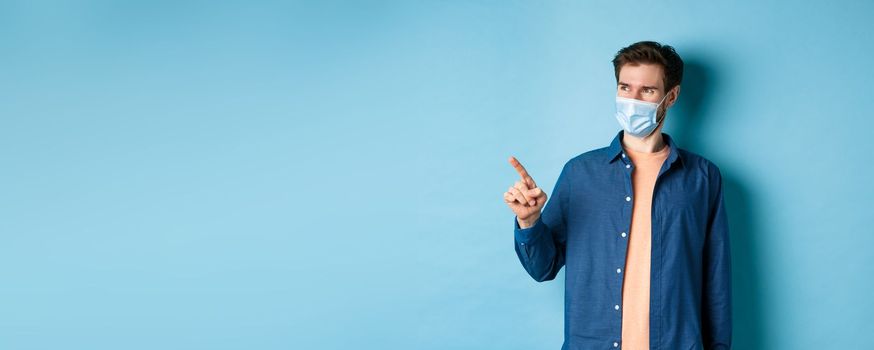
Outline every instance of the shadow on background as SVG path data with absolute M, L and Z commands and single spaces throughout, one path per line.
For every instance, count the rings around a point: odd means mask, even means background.
M 761 256 L 757 242 L 760 232 L 756 224 L 757 203 L 754 199 L 754 195 L 744 184 L 744 180 L 738 172 L 717 162 L 723 176 L 724 197 L 729 221 L 730 239 L 732 254 L 733 334 L 732 349 L 765 349 L 767 342 L 763 331 L 766 320 L 762 311 L 762 277 L 759 271 Z M 713 145 L 700 138 L 702 125 L 709 114 L 710 101 L 707 97 L 714 96 L 719 87 L 718 80 L 718 72 L 708 62 L 705 56 L 697 57 L 686 53 L 684 75 L 677 107 L 670 117 L 673 129 L 671 134 L 681 147 L 696 153 L 704 149 L 731 149 L 723 145 Z

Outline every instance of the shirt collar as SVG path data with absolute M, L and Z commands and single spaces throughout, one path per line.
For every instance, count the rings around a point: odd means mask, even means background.
M 624 152 L 621 141 L 624 135 L 623 130 L 620 130 L 615 137 L 608 148 L 608 163 L 611 163 L 620 157 Z M 678 149 L 673 139 L 667 133 L 662 133 L 663 139 L 670 148 L 670 153 L 666 161 L 669 166 L 673 164 L 673 162 L 679 160 L 682 166 L 684 163 L 683 158 L 679 153 Z

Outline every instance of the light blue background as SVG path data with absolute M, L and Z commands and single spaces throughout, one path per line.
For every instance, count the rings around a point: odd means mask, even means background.
M 549 194 L 564 162 L 582 152 L 607 145 L 619 128 L 612 115 L 615 84 L 611 59 L 618 49 L 641 39 L 673 44 L 688 64 L 679 102 L 668 114 L 666 131 L 683 147 L 713 160 L 723 170 L 732 235 L 736 349 L 854 349 L 871 347 L 874 328 L 872 234 L 872 101 L 874 2 L 743 1 L 732 4 L 696 1 L 600 2 L 437 1 L 425 2 L 81 1 L 77 2 L 2 1 L 0 8 L 0 349 L 559 349 L 563 330 L 563 272 L 554 282 L 536 283 L 524 272 L 513 250 L 511 213 L 501 195 L 517 178 L 506 158 L 515 154 Z

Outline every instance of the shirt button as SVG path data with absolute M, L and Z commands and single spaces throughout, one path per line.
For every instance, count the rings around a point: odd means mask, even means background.
M 613 345 L 614 347 L 618 347 L 619 343 L 618 345 L 618 342 L 614 342 Z
M 616 273 L 617 271 L 617 274 L 621 273 L 621 268 L 617 268 Z
M 626 156 L 623 152 L 622 154 L 622 158 L 626 158 Z
M 630 168 L 631 166 L 632 165 L 628 164 L 627 163 L 626 168 Z
M 631 201 L 631 197 L 627 196 L 625 199 L 627 202 L 630 201 Z
M 615 305 L 614 308 L 615 310 L 619 310 L 620 306 L 619 305 Z
M 626 232 L 622 232 L 621 235 L 621 237 L 626 237 L 627 233 L 626 235 Z
M 519 243 L 523 246 L 526 244 L 524 243 Z

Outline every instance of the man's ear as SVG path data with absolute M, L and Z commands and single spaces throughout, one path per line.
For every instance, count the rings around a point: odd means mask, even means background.
M 668 97 L 668 107 L 672 106 L 677 101 L 680 91 L 680 85 L 676 85 L 672 90 L 674 91 L 673 96 Z

